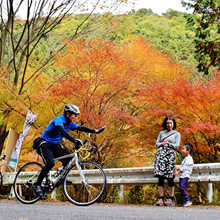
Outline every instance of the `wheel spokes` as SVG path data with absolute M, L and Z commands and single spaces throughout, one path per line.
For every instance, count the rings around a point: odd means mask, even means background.
M 72 183 L 72 185 L 70 186 L 64 185 L 64 192 L 67 197 L 69 201 L 77 205 L 88 205 L 93 203 L 99 199 L 103 192 L 105 188 L 106 184 L 106 178 L 104 173 L 102 169 L 96 163 L 92 162 L 81 162 L 79 170 L 75 167 L 73 167 L 68 173 L 66 178 L 71 179 Z

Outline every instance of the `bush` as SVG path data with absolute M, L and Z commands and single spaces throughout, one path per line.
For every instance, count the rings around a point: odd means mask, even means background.
M 119 203 L 120 200 L 119 195 L 119 187 L 121 186 L 117 185 L 107 185 L 106 189 L 103 196 L 102 197 L 100 201 L 106 203 Z

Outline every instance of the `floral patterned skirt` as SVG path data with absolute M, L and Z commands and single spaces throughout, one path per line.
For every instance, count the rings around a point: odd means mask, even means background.
M 173 178 L 173 174 L 175 171 L 176 160 L 175 157 L 175 151 L 169 147 L 163 146 L 158 149 L 156 154 L 154 168 L 154 177 L 158 177 L 161 176 L 167 178 Z

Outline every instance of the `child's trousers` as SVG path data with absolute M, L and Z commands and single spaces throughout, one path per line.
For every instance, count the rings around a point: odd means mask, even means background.
M 185 202 L 190 200 L 189 198 L 186 190 L 186 186 L 188 182 L 189 178 L 187 177 L 183 178 L 180 178 L 179 186 L 180 192 L 181 190 L 182 201 L 184 204 Z

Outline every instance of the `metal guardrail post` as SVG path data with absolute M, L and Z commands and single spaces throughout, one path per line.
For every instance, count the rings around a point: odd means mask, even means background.
M 213 198 L 213 184 L 212 183 L 208 183 L 207 186 L 207 190 L 206 195 L 209 203 L 211 203 Z
M 122 199 L 124 194 L 123 185 L 119 185 L 119 198 Z

